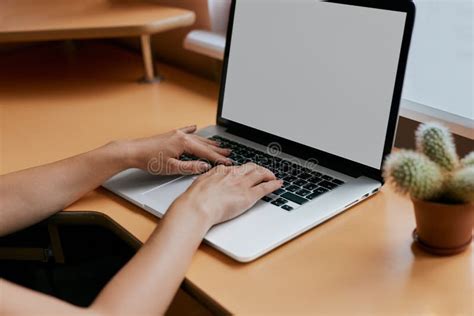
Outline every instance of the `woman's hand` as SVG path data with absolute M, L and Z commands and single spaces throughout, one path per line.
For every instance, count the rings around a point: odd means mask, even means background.
M 154 174 L 166 175 L 183 174 L 198 174 L 208 170 L 212 167 L 207 161 L 214 163 L 228 165 L 232 164 L 231 160 L 226 157 L 231 153 L 229 149 L 220 148 L 218 143 L 200 136 L 193 134 L 196 130 L 196 126 L 190 126 L 160 135 L 126 142 L 127 151 L 131 166 L 135 168 L 139 168 Z M 179 157 L 184 154 L 193 155 L 206 161 L 180 161 Z
M 275 175 L 269 170 L 252 163 L 241 166 L 228 167 L 221 165 L 200 176 L 187 191 L 176 200 L 171 207 L 171 211 L 174 209 L 179 209 L 187 212 L 193 210 L 201 212 L 208 222 L 209 227 L 216 224 L 232 219 L 240 215 L 250 208 L 259 200 L 264 196 L 280 188 L 283 182 L 276 179 Z

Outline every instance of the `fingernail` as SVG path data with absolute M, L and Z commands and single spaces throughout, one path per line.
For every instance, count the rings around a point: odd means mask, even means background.
M 205 171 L 210 169 L 211 167 L 212 166 L 206 163 L 202 163 L 201 165 L 200 163 L 200 171 Z

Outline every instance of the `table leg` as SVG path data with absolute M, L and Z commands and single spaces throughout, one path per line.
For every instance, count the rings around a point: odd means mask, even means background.
M 151 45 L 151 36 L 147 34 L 148 35 L 141 35 L 141 46 L 143 59 L 144 63 L 145 73 L 144 82 L 149 83 L 158 82 L 162 79 L 159 75 L 155 68 L 153 57 L 153 53 Z

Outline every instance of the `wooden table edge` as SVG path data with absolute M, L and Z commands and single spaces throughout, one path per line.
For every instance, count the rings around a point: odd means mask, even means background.
M 189 26 L 195 23 L 196 17 L 194 12 L 190 11 L 182 16 L 164 19 L 166 21 L 159 21 L 138 25 L 103 27 L 74 28 L 56 29 L 51 30 L 23 31 L 0 31 L 0 42 L 14 42 L 37 41 L 55 40 L 78 39 L 105 38 L 124 37 L 142 35 L 151 35 L 157 33 L 164 32 L 176 28 Z

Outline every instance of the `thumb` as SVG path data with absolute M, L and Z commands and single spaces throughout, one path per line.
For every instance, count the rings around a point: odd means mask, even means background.
M 192 125 L 190 126 L 185 127 L 178 129 L 181 131 L 188 134 L 194 133 L 197 129 L 197 126 L 196 125 Z

